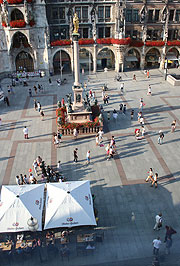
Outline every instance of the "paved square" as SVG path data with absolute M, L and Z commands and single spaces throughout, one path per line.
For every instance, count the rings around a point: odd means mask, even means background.
M 56 121 L 55 117 L 56 103 L 72 91 L 73 76 L 67 76 L 68 84 L 58 87 L 53 76 L 53 85 L 49 86 L 47 78 L 40 79 L 36 78 L 29 81 L 29 87 L 25 88 L 21 85 L 14 88 L 15 94 L 9 95 L 10 101 L 9 108 L 0 103 L 0 108 L 2 123 L 0 130 L 0 148 L 1 152 L 0 161 L 0 184 L 15 184 L 15 176 L 22 173 L 28 175 L 28 169 L 32 167 L 33 160 L 39 155 L 50 165 L 56 165 L 59 159 L 62 163 L 63 173 L 68 180 L 90 180 L 92 193 L 96 194 L 95 206 L 98 211 L 99 222 L 95 232 L 104 232 L 104 239 L 103 243 L 97 243 L 93 255 L 76 255 L 76 243 L 72 239 L 70 257 L 69 261 L 63 260 L 57 253 L 57 257 L 49 259 L 44 265 L 72 265 L 76 266 L 85 265 L 101 265 L 105 266 L 118 265 L 151 265 L 152 259 L 152 241 L 158 234 L 164 240 L 165 230 L 165 224 L 170 225 L 179 233 L 173 236 L 173 243 L 170 256 L 165 255 L 165 244 L 163 243 L 160 250 L 160 265 L 180 265 L 180 239 L 179 235 L 180 229 L 180 187 L 179 183 L 180 173 L 179 167 L 180 155 L 180 142 L 179 133 L 180 129 L 179 110 L 180 88 L 172 86 L 164 80 L 163 74 L 158 70 L 152 70 L 150 80 L 145 78 L 143 71 L 136 72 L 137 81 L 132 81 L 132 72 L 122 73 L 125 90 L 124 95 L 120 95 L 120 83 L 114 81 L 115 72 L 91 74 L 88 87 L 94 90 L 100 104 L 103 104 L 101 92 L 101 86 L 106 82 L 109 89 L 107 93 L 110 97 L 109 105 L 104 106 L 104 144 L 107 144 L 112 135 L 116 136 L 117 154 L 114 159 L 107 161 L 104 147 L 96 147 L 94 136 L 79 136 L 76 141 L 69 137 L 64 137 L 60 149 L 55 149 L 52 143 L 52 134 L 56 129 Z M 134 129 L 140 127 L 136 117 L 139 110 L 139 100 L 143 96 L 145 104 L 144 108 L 145 126 L 147 134 L 144 140 L 137 141 L 134 136 Z M 145 178 L 150 167 L 160 174 L 158 189 L 151 188 L 149 183 L 145 183 Z M 119 114 L 116 123 L 112 117 L 109 123 L 107 120 L 107 111 L 119 110 L 119 103 L 127 103 L 127 114 Z M 45 93 L 28 97 L 28 88 L 41 83 L 45 88 Z M 157 233 L 153 231 L 155 215 L 161 211 L 163 215 L 163 228 Z M 33 103 L 34 98 L 40 100 L 46 118 L 41 122 L 38 112 L 34 110 Z M 37 256 L 23 262 L 10 261 L 8 265 L 41 265 Z M 158 131 L 163 130 L 165 134 L 163 145 L 157 145 Z M 23 129 L 25 125 L 29 128 L 30 140 L 24 140 Z M 77 146 L 79 159 L 77 164 L 73 164 L 73 151 Z M 85 162 L 87 149 L 91 151 L 91 164 L 87 166 Z M 177 127 L 174 133 L 170 132 L 173 119 L 177 119 Z M 7 93 L 7 86 L 11 80 L 5 79 L 1 83 L 3 88 Z M 152 88 L 152 96 L 147 96 L 147 88 L 150 83 Z M 131 109 L 136 110 L 132 121 L 130 114 Z M 87 81 L 87 76 L 82 76 L 81 81 Z M 132 211 L 135 215 L 135 221 L 132 220 Z M 172 73 L 179 70 L 171 70 Z

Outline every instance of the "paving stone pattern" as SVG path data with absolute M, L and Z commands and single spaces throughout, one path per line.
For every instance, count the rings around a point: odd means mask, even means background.
M 55 115 L 56 103 L 72 91 L 73 76 L 67 75 L 68 84 L 59 87 L 55 81 L 56 77 L 52 77 L 53 85 L 49 85 L 47 78 L 32 78 L 28 83 L 29 87 L 18 86 L 14 87 L 15 94 L 9 95 L 10 101 L 10 107 L 6 107 L 3 103 L 0 103 L 0 115 L 2 122 L 0 129 L 0 148 L 1 152 L 0 163 L 0 184 L 15 184 L 15 175 L 28 173 L 28 169 L 32 167 L 33 160 L 39 155 L 49 164 L 56 166 L 58 160 L 61 160 L 63 172 L 68 180 L 90 180 L 92 193 L 96 195 L 95 204 L 98 211 L 99 222 L 96 230 L 103 231 L 105 235 L 103 243 L 98 243 L 92 256 L 77 256 L 75 249 L 75 242 L 72 247 L 69 261 L 63 260 L 58 256 L 51 259 L 46 263 L 40 263 L 37 257 L 21 262 L 9 262 L 9 265 L 48 265 L 49 263 L 53 266 L 60 265 L 88 266 L 93 265 L 111 266 L 132 265 L 147 266 L 152 265 L 152 240 L 159 235 L 163 240 L 165 233 L 164 225 L 168 224 L 177 230 L 178 234 L 174 235 L 171 255 L 165 255 L 165 247 L 163 242 L 160 252 L 160 265 L 180 265 L 180 257 L 179 253 L 180 247 L 180 192 L 179 178 L 180 140 L 179 135 L 180 127 L 179 112 L 180 87 L 174 87 L 164 81 L 163 73 L 158 70 L 152 70 L 150 79 L 145 78 L 143 71 L 136 71 L 137 81 L 132 80 L 132 72 L 122 73 L 125 90 L 124 95 L 120 95 L 120 83 L 114 80 L 115 72 L 104 73 L 100 72 L 96 75 L 91 74 L 89 83 L 86 75 L 81 77 L 82 82 L 87 81 L 88 89 L 92 88 L 95 92 L 100 104 L 102 104 L 101 87 L 106 82 L 109 88 L 107 92 L 110 97 L 109 105 L 104 106 L 104 144 L 107 144 L 113 134 L 116 140 L 117 152 L 114 159 L 107 161 L 104 147 L 95 147 L 95 137 L 89 136 L 78 136 L 77 141 L 69 137 L 64 137 L 60 148 L 56 149 L 52 143 L 52 134 L 56 129 L 56 122 Z M 135 128 L 140 128 L 136 118 L 139 108 L 139 100 L 143 96 L 145 104 L 144 108 L 145 126 L 147 134 L 145 139 L 140 141 L 135 140 L 134 133 Z M 160 179 L 158 189 L 151 188 L 149 183 L 144 182 L 150 167 L 159 173 Z M 116 122 L 111 118 L 110 122 L 107 121 L 107 111 L 119 110 L 119 103 L 127 103 L 127 114 L 119 114 Z M 158 233 L 153 231 L 154 217 L 160 211 L 163 215 L 163 227 Z M 28 97 L 28 89 L 39 83 L 44 86 L 46 92 Z M 39 114 L 33 107 L 34 98 L 40 101 L 45 114 L 44 121 L 41 121 Z M 157 145 L 158 132 L 161 128 L 165 132 L 164 145 Z M 73 149 L 78 147 L 78 164 L 73 163 Z M 29 139 L 24 141 L 23 130 L 24 125 L 29 128 Z M 170 132 L 171 123 L 175 118 L 177 122 L 177 127 L 175 133 Z M 91 165 L 86 165 L 86 156 L 87 150 L 91 150 Z M 1 83 L 5 93 L 10 80 L 5 79 Z M 150 83 L 152 88 L 152 96 L 147 96 L 147 88 Z M 135 110 L 134 119 L 129 118 L 131 109 Z M 135 222 L 131 218 L 133 211 L 135 215 Z M 169 72 L 178 72 L 178 70 L 172 70 Z

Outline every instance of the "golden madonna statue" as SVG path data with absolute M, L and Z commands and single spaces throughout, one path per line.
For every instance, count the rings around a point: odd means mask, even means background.
M 75 13 L 73 19 L 74 30 L 73 33 L 78 33 L 79 27 L 79 19 L 77 15 L 77 13 Z

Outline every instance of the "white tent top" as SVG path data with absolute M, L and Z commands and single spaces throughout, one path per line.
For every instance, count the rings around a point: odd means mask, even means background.
M 28 224 L 27 225 L 28 220 L 32 217 L 37 219 L 39 226 L 37 230 L 40 231 L 42 230 L 42 215 L 44 199 L 44 184 L 36 185 L 28 185 L 16 186 L 18 185 L 10 186 L 2 186 L 1 194 L 0 209 L 0 232 L 10 232 L 29 231 Z
M 93 204 L 92 197 L 90 189 L 90 181 L 71 181 L 73 182 L 52 183 L 48 183 L 47 186 L 46 203 L 46 207 L 45 224 L 44 229 L 62 227 L 70 227 L 88 225 L 97 225 L 94 215 Z

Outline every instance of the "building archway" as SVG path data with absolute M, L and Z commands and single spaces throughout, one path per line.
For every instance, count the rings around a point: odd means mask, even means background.
M 24 51 L 20 52 L 16 57 L 15 63 L 16 65 L 16 71 L 23 71 L 30 72 L 34 71 L 34 66 L 33 59 L 29 53 Z
M 166 59 L 168 64 L 167 67 L 168 68 L 175 68 L 179 66 L 179 59 L 178 61 L 179 57 L 179 52 L 176 48 L 172 47 L 174 48 L 170 48 L 167 52 L 166 56 L 165 60 Z
M 83 74 L 84 71 L 92 71 L 93 69 L 93 60 L 91 52 L 90 53 L 87 49 L 83 48 L 79 50 L 79 60 L 80 70 Z
M 125 69 L 129 70 L 133 70 L 141 68 L 140 67 L 140 53 L 137 49 L 131 48 L 133 49 L 129 49 L 125 56 L 124 65 L 125 65 Z
M 18 9 L 16 8 L 17 9 L 12 10 L 11 15 L 11 21 L 20 20 L 24 20 L 24 16 L 22 12 Z
M 31 46 L 29 45 L 27 37 L 22 33 L 21 32 L 17 32 L 13 35 L 12 42 L 12 48 L 20 48 L 21 46 L 21 45 L 25 47 L 26 48 Z
M 115 56 L 112 50 L 108 48 L 103 48 L 97 55 L 97 70 L 104 70 L 104 68 L 113 69 L 115 69 Z
M 145 68 L 159 68 L 160 66 L 160 62 L 161 58 L 160 51 L 156 48 L 152 48 L 146 53 L 145 60 Z
M 71 60 L 69 54 L 63 50 L 60 50 L 56 52 L 53 58 L 53 64 L 54 74 L 58 74 L 61 73 L 61 69 L 62 71 L 62 73 L 71 73 Z

